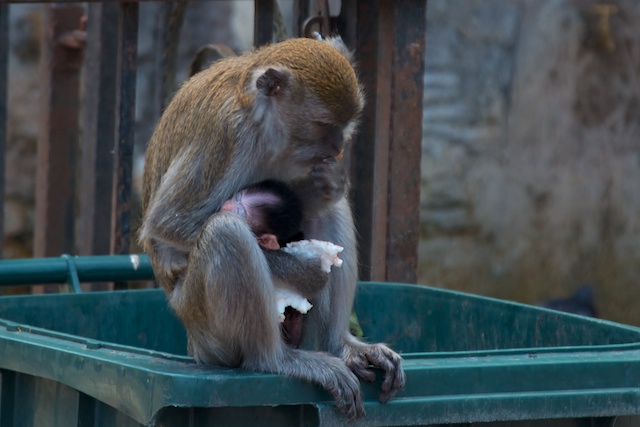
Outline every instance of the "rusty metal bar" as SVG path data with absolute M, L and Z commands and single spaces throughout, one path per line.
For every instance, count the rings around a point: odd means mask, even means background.
M 395 34 L 393 53 L 392 100 L 390 142 L 389 193 L 387 200 L 389 218 L 387 240 L 387 281 L 416 283 L 417 279 L 419 233 L 420 225 L 420 214 L 421 152 L 424 87 L 426 20 L 427 0 L 397 0 L 391 2 L 394 8 L 393 23 Z M 403 209 L 398 213 L 398 206 Z
M 114 160 L 116 96 L 117 80 L 117 61 L 112 60 L 118 55 L 118 47 L 117 22 L 119 5 L 94 3 L 88 6 L 87 51 L 85 56 L 84 103 L 82 121 L 83 133 L 81 167 L 82 178 L 80 184 L 81 206 L 79 213 L 79 228 L 78 251 L 80 255 L 101 255 L 110 253 L 110 227 L 105 224 L 111 224 L 111 210 L 106 208 L 112 203 Z
M 160 39 L 162 44 L 159 70 L 161 78 L 159 91 L 160 111 L 163 112 L 176 90 L 177 53 L 179 41 L 174 35 L 179 34 L 184 22 L 184 18 L 188 3 L 187 1 L 165 1 L 159 6 L 162 25 L 160 25 Z
M 360 251 L 361 279 L 365 280 L 406 282 L 415 283 L 417 273 L 419 226 L 420 167 L 422 128 L 422 99 L 424 63 L 424 41 L 426 25 L 426 0 L 379 0 L 371 1 L 361 0 L 342 11 L 338 28 L 357 28 L 345 34 L 345 39 L 356 52 L 359 65 L 359 74 L 367 95 L 367 103 L 358 135 L 352 149 L 350 168 L 354 185 L 352 196 L 355 218 L 360 238 Z
M 310 9 L 309 0 L 293 0 L 293 18 L 292 33 L 292 37 L 301 37 L 303 29 L 303 23 L 309 16 Z
M 254 46 L 260 46 L 266 44 L 271 43 L 273 39 L 274 25 L 274 2 L 277 0 L 254 0 Z
M 9 41 L 9 25 L 8 21 L 9 15 L 9 5 L 4 4 L 0 4 L 0 40 L 3 40 L 0 44 L 0 258 L 3 258 L 4 238 L 4 210 L 5 188 L 5 152 L 7 145 L 7 99 L 8 93 L 7 89 L 8 81 L 8 64 L 10 44 Z
M 50 5 L 45 8 L 45 29 L 43 33 L 41 69 L 42 99 L 41 123 L 38 141 L 34 256 L 39 257 L 53 256 L 74 252 L 74 226 L 76 153 L 78 145 L 79 132 L 78 127 L 80 75 L 83 50 L 79 45 L 74 45 L 73 32 L 79 29 L 83 10 L 82 5 Z
M 348 47 L 354 48 L 356 44 L 356 39 L 358 8 L 358 3 L 354 1 L 343 1 L 341 5 L 340 15 L 334 21 L 338 33 L 346 44 Z
M 114 184 L 112 226 L 112 254 L 120 255 L 128 253 L 130 249 L 131 195 L 135 116 L 138 26 L 139 4 L 134 2 L 125 2 L 120 5 L 119 36 L 120 46 L 119 117 L 116 156 L 116 172 L 114 176 Z
M 357 138 L 352 147 L 351 169 L 354 192 L 352 196 L 356 225 L 360 238 L 359 247 L 361 271 L 359 276 L 365 280 L 383 280 L 386 274 L 386 247 L 387 223 L 386 210 L 388 159 L 388 114 L 390 109 L 389 86 L 384 79 L 390 82 L 391 69 L 390 42 L 381 44 L 382 31 L 380 14 L 384 7 L 380 1 L 360 1 L 352 12 L 346 27 L 355 29 L 356 39 L 352 40 L 359 66 L 359 75 L 365 90 L 366 102 Z M 371 19 L 358 19 L 366 15 Z
M 84 65 L 84 96 L 81 122 L 83 131 L 81 150 L 80 208 L 78 214 L 78 227 L 77 246 L 79 255 L 105 255 L 110 253 L 112 212 L 109 207 L 112 203 L 113 185 L 117 90 L 117 61 L 112 60 L 118 56 L 118 19 L 119 5 L 114 3 L 92 3 L 88 5 L 87 48 Z M 85 290 L 107 290 L 112 287 L 106 283 L 83 284 Z

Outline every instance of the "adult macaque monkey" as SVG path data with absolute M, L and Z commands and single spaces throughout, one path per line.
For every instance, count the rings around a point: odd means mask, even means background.
M 384 402 L 405 385 L 400 356 L 384 345 L 359 342 L 348 330 L 357 277 L 357 255 L 353 221 L 346 195 L 347 178 L 341 155 L 354 132 L 364 100 L 347 50 L 341 40 L 290 39 L 246 54 L 221 60 L 189 79 L 177 92 L 161 118 L 147 148 L 142 204 L 144 219 L 139 238 L 151 259 L 155 274 L 187 331 L 189 352 L 197 362 L 283 374 L 318 383 L 332 394 L 339 409 L 353 419 L 365 415 L 358 379 L 372 382 L 376 375 L 368 368 L 371 364 L 385 371 L 380 400 Z M 288 347 L 281 336 L 274 301 L 274 279 L 295 283 L 289 276 L 296 259 L 290 256 L 286 263 L 261 249 L 246 222 L 236 215 L 220 211 L 222 204 L 246 185 L 273 178 L 292 186 L 303 206 L 303 233 L 306 238 L 327 241 L 343 246 L 343 267 L 330 272 L 328 284 L 318 291 L 306 321 L 305 346 L 321 351 L 302 350 Z

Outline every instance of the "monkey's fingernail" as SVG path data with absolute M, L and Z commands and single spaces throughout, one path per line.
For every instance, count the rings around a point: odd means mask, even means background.
M 335 158 L 337 161 L 340 161 L 344 155 L 344 150 L 345 152 L 344 147 L 341 151 Z
M 320 161 L 324 164 L 331 164 L 337 162 L 337 158 L 335 157 L 327 157 L 325 158 L 324 158 Z

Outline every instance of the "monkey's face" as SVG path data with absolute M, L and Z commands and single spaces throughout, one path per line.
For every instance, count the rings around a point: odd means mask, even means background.
M 255 56 L 264 62 L 252 72 L 250 96 L 254 98 L 251 117 L 263 130 L 261 135 L 269 135 L 270 150 L 279 154 L 280 165 L 285 164 L 291 167 L 306 167 L 327 159 L 338 159 L 351 138 L 364 103 L 362 93 L 354 69 L 344 53 L 346 49 L 340 41 L 334 40 L 330 43 L 307 39 L 292 39 L 260 50 Z M 286 142 L 284 150 L 279 151 L 272 147 L 281 146 Z
M 300 164 L 314 164 L 329 159 L 340 160 L 341 156 L 352 137 L 353 132 L 357 125 L 357 121 L 360 111 L 353 108 L 346 117 L 339 117 L 313 94 L 307 93 L 302 103 L 304 107 L 291 112 L 292 119 L 288 131 L 290 153 L 286 154 L 291 156 Z
M 313 163 L 329 158 L 337 158 L 343 151 L 347 142 L 342 128 L 330 123 L 319 121 L 300 121 L 298 126 L 290 130 L 291 145 L 294 155 L 302 161 Z

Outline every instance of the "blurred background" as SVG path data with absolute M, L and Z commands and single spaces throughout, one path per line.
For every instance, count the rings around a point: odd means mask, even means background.
M 640 326 L 640 218 L 640 4 L 634 0 L 618 0 L 605 3 L 586 0 L 428 0 L 423 134 L 420 262 L 418 283 L 534 304 L 569 296 L 584 285 L 589 285 L 585 304 L 595 304 L 599 317 Z M 39 68 L 42 13 L 40 5 L 12 5 L 10 11 L 9 123 L 4 258 L 32 257 L 34 193 L 39 102 Z M 200 46 L 211 42 L 227 44 L 237 52 L 251 48 L 253 29 L 253 1 L 247 1 L 190 2 L 180 37 L 178 81 L 186 80 L 191 62 Z M 159 13 L 157 3 L 145 2 L 141 4 L 136 142 L 136 178 L 141 175 L 143 150 L 161 110 L 158 94 Z M 279 1 L 286 22 L 290 22 L 291 1 Z M 337 15 L 340 1 L 333 2 L 331 13 Z

